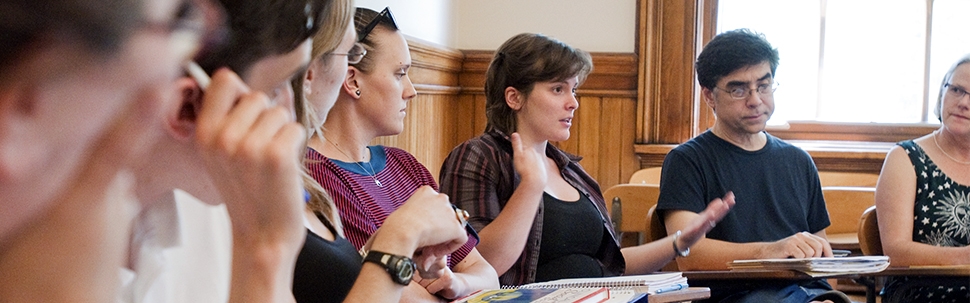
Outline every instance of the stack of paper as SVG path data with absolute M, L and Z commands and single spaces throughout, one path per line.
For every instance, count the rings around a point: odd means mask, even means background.
M 885 269 L 889 266 L 889 258 L 886 256 L 861 256 L 857 257 L 836 257 L 812 258 L 768 259 L 740 260 L 735 260 L 727 265 L 734 270 L 757 269 L 796 270 L 810 275 L 816 277 L 820 276 L 879 272 Z

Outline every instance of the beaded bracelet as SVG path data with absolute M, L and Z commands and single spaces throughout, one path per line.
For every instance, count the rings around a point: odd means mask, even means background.
M 676 256 L 683 257 L 687 257 L 690 253 L 690 249 L 689 247 L 683 251 L 679 249 L 676 242 L 677 240 L 681 235 L 681 231 L 679 229 L 673 236 L 673 249 L 675 253 Z

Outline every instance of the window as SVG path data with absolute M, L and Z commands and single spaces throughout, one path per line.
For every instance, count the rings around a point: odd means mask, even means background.
M 938 121 L 934 112 L 942 76 L 951 64 L 970 51 L 970 39 L 965 39 L 965 12 L 970 10 L 970 0 L 814 0 L 788 1 L 766 0 L 718 0 L 717 33 L 739 28 L 748 28 L 761 33 L 779 50 L 781 60 L 775 80 L 781 84 L 775 94 L 776 110 L 769 124 L 778 125 L 793 121 L 812 121 L 846 123 L 934 123 Z

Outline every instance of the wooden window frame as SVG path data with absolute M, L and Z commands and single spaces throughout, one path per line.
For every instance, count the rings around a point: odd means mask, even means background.
M 635 151 L 640 157 L 641 167 L 660 166 L 667 151 L 701 133 L 713 125 L 714 114 L 700 99 L 700 89 L 695 79 L 693 63 L 701 48 L 716 35 L 717 0 L 688 0 L 684 1 L 638 0 L 637 34 L 636 51 L 639 60 L 638 81 L 637 127 Z M 885 155 L 895 142 L 918 137 L 931 132 L 939 126 L 934 124 L 835 123 L 808 121 L 791 121 L 787 127 L 772 126 L 766 130 L 773 135 L 792 142 L 808 150 L 821 170 L 879 172 Z

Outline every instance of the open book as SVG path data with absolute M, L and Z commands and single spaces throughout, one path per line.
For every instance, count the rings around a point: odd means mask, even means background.
M 886 256 L 861 256 L 857 257 L 835 257 L 811 258 L 767 259 L 738 260 L 728 263 L 729 267 L 734 270 L 757 269 L 767 269 L 794 270 L 802 272 L 814 277 L 820 277 L 836 275 L 879 272 L 886 269 L 889 265 L 889 258 Z

